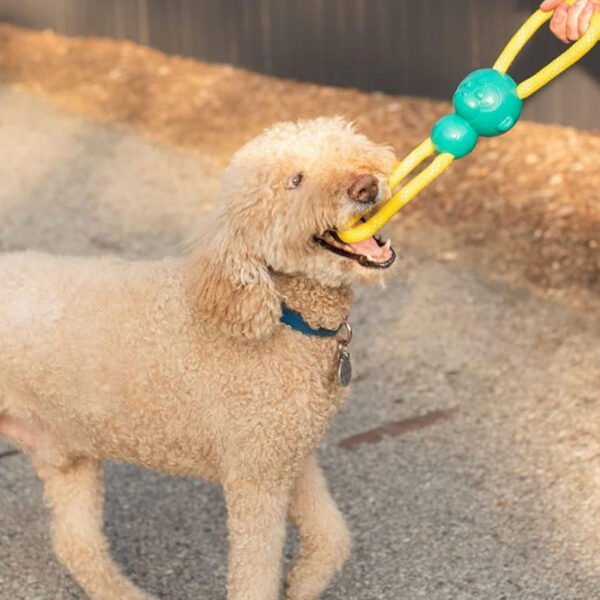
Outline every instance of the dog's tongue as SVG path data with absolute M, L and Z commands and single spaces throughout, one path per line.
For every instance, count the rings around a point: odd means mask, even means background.
M 359 242 L 349 244 L 357 254 L 368 255 L 377 259 L 387 259 L 390 252 L 388 247 L 380 247 L 374 237 L 371 237 Z

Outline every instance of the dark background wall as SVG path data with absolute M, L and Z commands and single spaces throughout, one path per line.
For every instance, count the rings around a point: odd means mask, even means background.
M 0 20 L 34 28 L 49 28 L 63 34 L 80 36 L 95 35 L 125 38 L 169 52 L 213 62 L 230 63 L 267 74 L 317 82 L 394 93 L 449 98 L 457 84 L 469 70 L 491 65 L 512 33 L 537 6 L 538 0 L 0 0 Z M 528 101 L 526 115 L 529 119 L 570 124 L 585 128 L 600 129 L 600 50 L 599 46 L 585 61 L 537 96 Z M 513 71 L 518 80 L 531 73 L 565 48 L 545 30 L 535 39 Z

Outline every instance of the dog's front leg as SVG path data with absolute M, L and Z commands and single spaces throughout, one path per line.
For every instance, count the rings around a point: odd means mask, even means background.
M 326 482 L 314 455 L 309 457 L 292 490 L 290 502 L 290 518 L 299 530 L 301 538 L 300 553 L 289 576 L 287 584 L 287 596 L 289 600 L 314 600 L 319 598 L 334 574 L 346 560 L 350 551 L 350 536 L 343 517 L 337 507 L 328 490 Z
M 280 596 L 282 561 L 286 516 L 289 499 L 289 488 L 278 485 L 269 485 L 262 482 L 253 482 L 235 480 L 224 486 L 228 512 L 229 552 L 228 600 L 277 600 Z

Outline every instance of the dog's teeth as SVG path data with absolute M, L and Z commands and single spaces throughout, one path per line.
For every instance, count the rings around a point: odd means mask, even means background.
M 371 262 L 375 262 L 375 260 L 371 255 L 367 254 L 365 254 L 366 259 L 370 261 Z
M 384 247 L 385 249 L 389 249 L 391 246 L 391 239 L 389 239 L 385 242 Z

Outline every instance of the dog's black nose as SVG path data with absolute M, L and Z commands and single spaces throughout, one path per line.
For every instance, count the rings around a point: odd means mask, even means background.
M 374 202 L 377 200 L 378 192 L 378 181 L 376 177 L 370 174 L 361 174 L 348 189 L 348 196 L 354 201 L 367 203 L 368 202 Z

